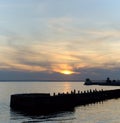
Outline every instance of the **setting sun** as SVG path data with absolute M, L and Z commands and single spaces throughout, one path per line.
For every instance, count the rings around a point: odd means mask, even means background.
M 74 74 L 73 73 L 75 72 L 68 70 L 64 70 L 60 72 L 63 74 L 68 75 Z

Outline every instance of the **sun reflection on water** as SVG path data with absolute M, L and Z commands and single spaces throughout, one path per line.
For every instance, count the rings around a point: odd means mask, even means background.
M 72 90 L 72 86 L 70 82 L 65 82 L 63 88 L 64 93 L 70 92 Z

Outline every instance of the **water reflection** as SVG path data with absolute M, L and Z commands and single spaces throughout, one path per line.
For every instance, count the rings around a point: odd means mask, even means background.
M 63 87 L 63 92 L 66 93 L 71 91 L 72 90 L 72 86 L 70 82 L 64 82 Z
M 68 121 L 68 123 L 73 120 L 75 120 L 75 117 L 73 112 L 71 111 L 61 112 L 57 113 L 53 113 L 46 115 L 32 115 L 22 114 L 19 112 L 15 112 L 11 110 L 11 114 L 10 112 L 11 116 L 11 121 L 14 122 L 18 121 L 22 123 L 29 123 L 33 122 L 31 123 L 36 122 L 49 122 L 53 123 L 56 122 L 54 123 L 59 122 L 63 122 L 64 120 L 64 123 L 67 123 Z
M 112 120 L 113 119 L 114 119 L 114 123 L 119 123 L 120 121 L 120 116 L 119 118 L 120 110 L 119 112 L 120 106 L 120 102 L 119 98 L 118 100 L 107 101 L 100 104 L 91 105 L 84 107 L 81 106 L 76 108 L 75 112 L 70 112 L 72 111 L 57 114 L 55 118 L 54 116 L 56 115 L 52 114 L 47 117 L 43 115 L 35 116 L 32 117 L 28 116 L 22 115 L 18 113 L 10 111 L 9 107 L 10 101 L 10 96 L 11 94 L 22 93 L 52 93 L 50 94 L 61 92 L 59 93 L 65 92 L 66 94 L 67 90 L 69 92 L 74 89 L 82 91 L 92 89 L 92 90 L 96 88 L 97 88 L 97 90 L 103 89 L 104 90 L 115 89 L 120 88 L 120 87 L 106 86 L 96 86 L 98 85 L 90 86 L 84 86 L 82 82 L 1 82 L 0 85 L 0 122 L 3 123 L 27 123 L 32 122 L 59 123 L 80 123 L 78 122 L 85 123 L 93 123 L 95 120 L 95 123 L 97 122 L 97 118 L 105 123 L 107 123 L 105 116 L 111 120 L 112 121 L 108 123 L 113 123 Z M 106 111 L 109 110 L 108 112 Z M 90 112 L 91 114 L 88 113 Z M 100 111 L 100 116 L 99 114 Z M 111 115 L 108 114 L 110 113 Z M 102 107 L 102 111 L 101 109 Z
M 94 123 L 92 122 L 97 123 L 119 123 L 120 121 L 120 116 L 119 118 L 120 111 L 119 109 L 120 99 L 110 99 L 112 100 L 105 101 L 102 103 L 97 103 L 85 106 L 81 106 L 76 108 L 75 113 L 76 119 L 78 119 L 83 123 Z
M 119 117 L 119 105 L 117 105 L 119 101 L 120 104 L 120 99 L 117 100 L 113 99 L 112 100 L 99 102 L 85 105 L 81 106 L 77 106 L 74 111 L 68 111 L 53 113 L 46 115 L 32 115 L 22 114 L 19 112 L 14 112 L 12 111 L 10 112 L 11 116 L 11 122 L 15 123 L 19 122 L 24 123 L 37 123 L 41 122 L 48 123 L 80 123 L 78 122 L 85 123 L 91 123 L 95 122 L 95 123 L 99 122 L 106 123 L 113 123 L 115 121 L 118 123 L 120 122 L 117 122 L 120 118 Z M 115 103 L 115 106 L 113 106 L 113 103 Z

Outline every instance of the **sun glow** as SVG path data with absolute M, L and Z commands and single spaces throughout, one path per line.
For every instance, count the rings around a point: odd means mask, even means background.
M 63 74 L 68 75 L 74 74 L 73 73 L 75 72 L 68 70 L 64 70 L 60 72 Z

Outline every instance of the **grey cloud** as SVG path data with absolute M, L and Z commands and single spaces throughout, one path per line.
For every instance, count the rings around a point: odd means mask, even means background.
M 89 77 L 90 79 L 95 80 L 103 80 L 101 79 L 105 80 L 107 78 L 105 77 L 110 77 L 112 79 L 120 79 L 120 69 L 117 68 L 112 70 L 99 68 L 84 68 L 80 69 L 77 69 L 75 70 L 81 74 L 75 74 L 68 76 L 57 73 L 53 72 L 55 73 L 39 72 L 33 72 L 21 71 L 1 70 L 0 71 L 0 76 L 1 80 L 57 80 L 55 81 L 60 80 L 77 80 L 79 81 L 84 80 Z
M 53 63 L 51 56 L 44 52 L 43 49 L 40 49 L 40 51 L 34 51 L 32 48 L 33 43 L 32 45 L 30 42 L 22 40 L 22 38 L 19 38 L 21 39 L 14 37 L 16 38 L 12 37 L 14 38 L 10 38 L 10 40 L 9 40 L 7 45 L 9 45 L 7 46 L 13 49 L 13 51 L 11 52 L 6 52 L 8 51 L 5 52 L 8 58 L 20 64 L 23 64 L 31 66 L 38 66 L 43 67 L 49 69 L 51 68 L 51 66 Z

